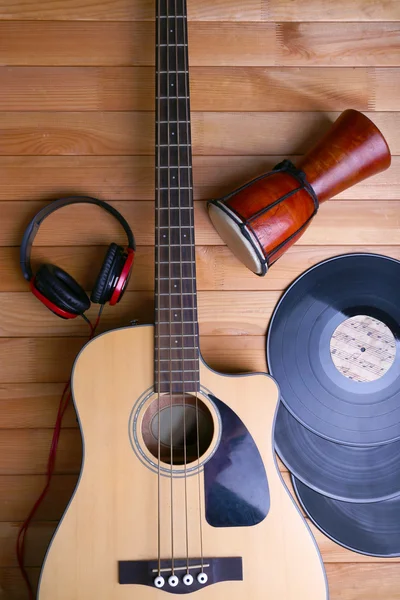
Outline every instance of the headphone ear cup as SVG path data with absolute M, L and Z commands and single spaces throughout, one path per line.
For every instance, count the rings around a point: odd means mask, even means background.
M 90 301 L 86 293 L 76 280 L 65 271 L 57 266 L 48 263 L 40 266 L 35 277 L 35 286 L 40 293 L 61 309 L 77 315 L 81 315 L 90 308 Z
M 114 290 L 116 282 L 120 276 L 122 268 L 126 260 L 124 248 L 112 242 L 108 248 L 101 268 L 93 288 L 90 299 L 94 303 L 103 305 L 110 300 Z

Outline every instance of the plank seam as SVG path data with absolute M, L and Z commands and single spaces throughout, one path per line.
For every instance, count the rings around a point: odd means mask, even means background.
M 368 104 L 368 110 L 376 111 L 376 101 L 377 79 L 377 73 L 376 68 L 372 67 L 367 68 L 367 79 L 369 91 Z

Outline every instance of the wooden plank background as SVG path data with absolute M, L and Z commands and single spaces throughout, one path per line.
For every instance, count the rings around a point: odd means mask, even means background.
M 303 270 L 325 258 L 348 251 L 371 250 L 400 259 L 400 4 L 397 0 L 245 0 L 188 0 L 190 45 L 197 254 L 201 349 L 210 366 L 226 371 L 265 370 L 264 337 L 271 313 L 284 288 Z M 150 0 L 6 0 L 0 0 L 0 530 L 0 600 L 24 600 L 28 598 L 16 565 L 15 546 L 17 530 L 43 485 L 50 440 L 59 397 L 76 354 L 86 340 L 86 324 L 58 320 L 31 296 L 19 271 L 18 246 L 26 223 L 42 205 L 63 194 L 88 193 L 112 202 L 130 220 L 139 244 L 134 274 L 124 301 L 117 307 L 105 309 L 102 330 L 123 325 L 136 317 L 145 322 L 152 319 L 153 255 L 153 190 L 154 2 Z M 346 191 L 323 207 L 303 238 L 284 256 L 264 279 L 257 278 L 238 263 L 209 225 L 204 203 L 271 167 L 284 156 L 300 156 L 344 108 L 350 107 L 366 112 L 385 133 L 394 156 L 391 170 Z M 47 259 L 69 270 L 89 291 L 105 247 L 111 240 L 124 240 L 112 219 L 92 207 L 76 207 L 55 215 L 41 230 L 34 253 L 35 265 Z M 375 559 L 352 553 L 332 543 L 313 528 L 324 558 L 332 600 L 399 600 L 400 568 L 399 561 Z M 36 583 L 45 549 L 75 485 L 80 463 L 81 441 L 72 407 L 66 415 L 53 484 L 29 534 L 26 560 L 32 580 Z

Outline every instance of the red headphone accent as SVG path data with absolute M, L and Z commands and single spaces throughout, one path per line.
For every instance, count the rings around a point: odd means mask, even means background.
M 127 248 L 127 257 L 120 276 L 117 283 L 112 295 L 109 301 L 110 306 L 115 306 L 121 298 L 125 290 L 126 285 L 127 285 L 133 264 L 135 253 L 132 248 Z
M 35 286 L 35 276 L 30 280 L 29 284 L 31 292 L 48 308 L 54 313 L 59 316 L 65 319 L 71 319 L 76 318 L 79 314 L 74 314 L 63 310 L 50 300 L 43 295 Z
M 133 233 L 126 219 L 112 206 L 103 201 L 90 197 L 74 196 L 57 200 L 47 205 L 35 215 L 24 232 L 20 250 L 20 266 L 25 279 L 29 282 L 30 289 L 37 299 L 58 316 L 65 319 L 72 319 L 82 315 L 90 308 L 91 303 L 103 305 L 107 303 L 114 305 L 122 298 L 131 273 L 136 245 Z M 108 247 L 101 267 L 91 292 L 90 297 L 82 286 L 70 275 L 64 270 L 49 262 L 41 265 L 34 275 L 31 263 L 31 250 L 34 240 L 42 222 L 55 211 L 61 208 L 73 204 L 95 204 L 113 216 L 124 229 L 128 242 L 126 247 L 112 242 Z

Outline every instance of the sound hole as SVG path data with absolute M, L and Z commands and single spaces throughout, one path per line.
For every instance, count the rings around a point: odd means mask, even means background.
M 206 452 L 212 441 L 214 430 L 212 415 L 207 406 L 198 398 L 196 407 L 196 398 L 191 395 L 179 396 L 161 395 L 160 400 L 160 411 L 158 411 L 158 398 L 154 400 L 145 412 L 142 424 L 142 433 L 145 444 L 153 456 L 158 460 L 158 432 L 160 426 L 160 455 L 161 461 L 169 465 L 171 464 L 171 437 L 172 441 L 173 465 L 182 465 L 185 461 L 185 439 L 186 441 L 186 462 L 189 463 L 198 460 L 198 446 L 200 457 Z M 199 443 L 197 443 L 197 429 L 199 433 Z

